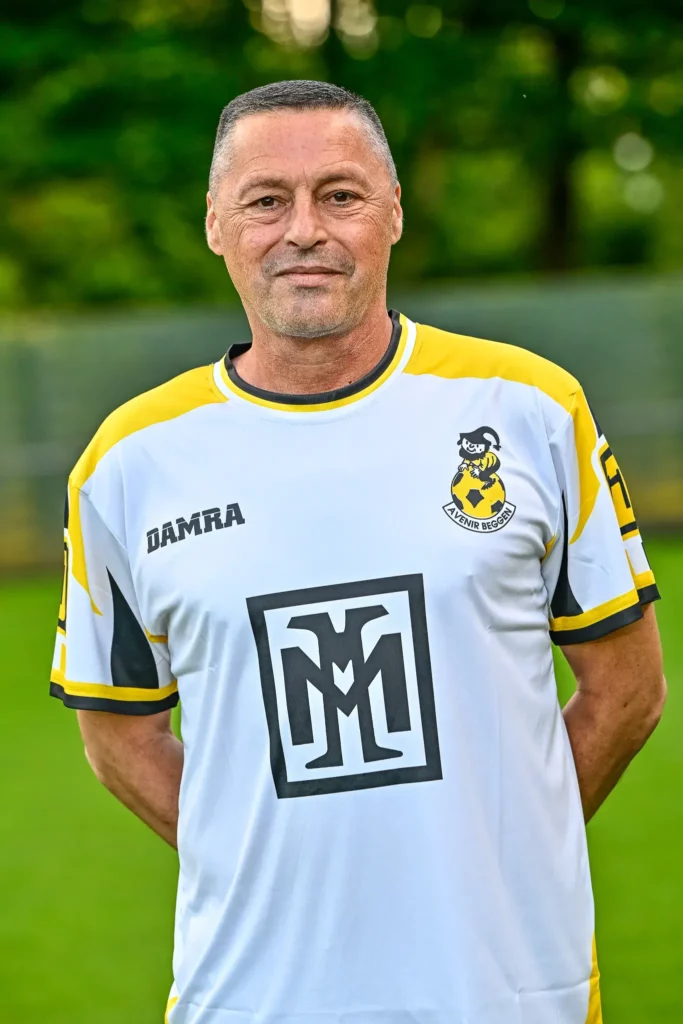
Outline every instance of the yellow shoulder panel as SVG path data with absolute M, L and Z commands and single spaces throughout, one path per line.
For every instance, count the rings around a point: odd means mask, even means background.
M 418 324 L 415 348 L 403 372 L 414 374 L 429 374 L 446 378 L 499 378 L 536 387 L 560 404 L 566 411 L 570 412 L 576 393 L 581 390 L 578 381 L 564 369 L 536 354 L 516 346 L 452 333 Z
M 165 383 L 132 399 L 111 413 L 101 426 L 77 463 L 69 479 L 69 534 L 71 546 L 73 576 L 89 594 L 86 563 L 80 519 L 80 491 L 103 457 L 124 438 L 155 424 L 171 420 L 204 405 L 225 402 L 226 398 L 215 385 L 213 377 L 213 366 L 205 366 L 188 371 Z M 93 603 L 93 611 L 99 613 Z
M 594 507 L 600 484 L 593 465 L 592 457 L 597 441 L 597 433 L 591 413 L 579 382 L 564 369 L 536 354 L 516 346 L 451 333 L 420 324 L 417 328 L 416 344 L 412 355 L 403 372 L 416 375 L 429 374 L 445 378 L 499 378 L 537 388 L 564 408 L 573 417 L 580 486 L 579 515 L 570 543 L 578 540 Z
M 206 404 L 225 402 L 226 398 L 215 385 L 213 378 L 213 366 L 204 366 L 186 372 L 161 385 L 130 400 L 112 412 L 102 424 L 76 465 L 70 477 L 71 483 L 80 489 L 92 474 L 100 460 L 119 442 L 130 435 L 155 424 L 176 418 Z

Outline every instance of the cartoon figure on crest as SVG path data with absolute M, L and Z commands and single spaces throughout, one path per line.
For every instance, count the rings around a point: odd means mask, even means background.
M 506 500 L 506 488 L 499 474 L 501 460 L 497 454 L 501 449 L 500 437 L 494 429 L 488 426 L 482 426 L 473 431 L 461 433 L 458 439 L 460 462 L 451 485 L 452 502 L 443 507 L 451 519 L 466 528 L 478 532 L 494 532 L 506 525 L 515 510 L 515 506 Z

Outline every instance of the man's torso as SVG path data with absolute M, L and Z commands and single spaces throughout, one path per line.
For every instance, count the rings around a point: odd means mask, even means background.
M 220 366 L 194 371 L 213 395 L 195 408 L 132 433 L 104 457 L 89 485 L 89 501 L 109 511 L 111 532 L 125 539 L 135 595 L 147 637 L 165 651 L 180 694 L 185 760 L 179 823 L 180 878 L 177 911 L 173 1024 L 507 1024 L 583 1024 L 588 1009 L 593 910 L 580 800 L 570 749 L 557 699 L 548 631 L 549 601 L 562 566 L 552 543 L 562 526 L 562 492 L 548 439 L 567 412 L 530 379 L 550 371 L 533 356 L 465 338 L 455 361 L 450 337 L 403 321 L 402 347 L 382 386 L 323 408 L 287 407 L 239 392 Z M 489 447 L 483 457 L 463 457 L 459 439 L 468 434 Z M 100 471 L 116 457 L 116 474 Z

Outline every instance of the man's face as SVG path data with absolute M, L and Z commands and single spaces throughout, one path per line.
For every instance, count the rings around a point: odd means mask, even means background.
M 402 223 L 399 186 L 393 187 L 389 172 L 358 117 L 348 110 L 281 111 L 247 116 L 236 124 L 229 146 L 229 160 L 213 198 L 208 197 L 207 236 L 209 247 L 222 257 L 247 311 L 254 314 L 275 333 L 293 337 L 318 337 L 348 331 L 360 323 L 371 304 L 384 296 L 390 248 L 401 237 Z

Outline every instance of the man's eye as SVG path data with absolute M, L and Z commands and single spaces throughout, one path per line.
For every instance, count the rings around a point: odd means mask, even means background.
M 272 209 L 276 207 L 277 201 L 276 197 L 270 196 L 265 196 L 257 200 L 255 205 L 262 209 Z
M 353 193 L 343 190 L 339 190 L 332 194 L 332 197 L 335 203 L 341 205 L 347 203 L 354 198 Z

